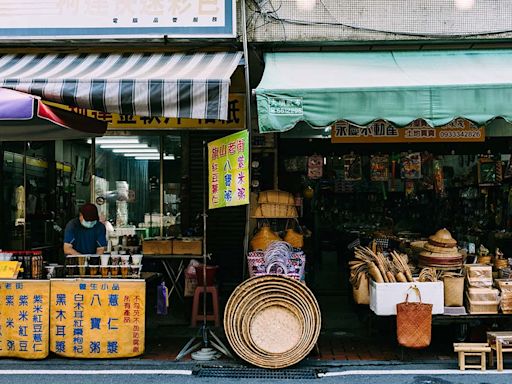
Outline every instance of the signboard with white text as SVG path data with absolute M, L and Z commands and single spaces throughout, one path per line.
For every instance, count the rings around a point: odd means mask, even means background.
M 66 0 L 34 1 L 0 0 L 0 39 L 21 39 L 104 38 L 142 38 L 146 37 L 195 38 L 236 37 L 236 23 L 235 0 L 111 0 L 107 1 L 91 0 Z

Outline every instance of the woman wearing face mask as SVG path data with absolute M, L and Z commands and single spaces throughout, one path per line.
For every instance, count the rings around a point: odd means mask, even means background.
M 67 255 L 90 254 L 104 254 L 104 249 L 107 245 L 105 225 L 99 221 L 99 217 L 97 208 L 94 204 L 86 203 L 79 208 L 79 217 L 70 220 L 66 226 L 64 236 L 64 253 Z

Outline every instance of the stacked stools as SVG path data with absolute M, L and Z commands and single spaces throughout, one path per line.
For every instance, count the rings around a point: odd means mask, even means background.
M 216 327 L 220 326 L 220 317 L 219 306 L 218 289 L 215 283 L 215 276 L 219 266 L 206 266 L 206 289 L 204 286 L 204 273 L 203 266 L 201 265 L 196 267 L 196 275 L 198 283 L 194 293 L 193 302 L 191 324 L 192 326 L 196 326 L 198 321 L 213 321 Z M 201 297 L 203 294 L 209 295 L 210 295 L 211 299 L 213 312 L 209 314 L 207 313 L 202 313 L 203 307 Z
M 250 278 L 237 287 L 229 299 L 225 309 L 224 320 L 224 328 L 228 341 L 237 355 L 246 361 L 259 367 L 275 369 L 288 367 L 301 361 L 314 347 L 320 332 L 321 320 L 319 306 L 311 291 L 303 284 L 289 277 L 281 275 L 267 275 Z

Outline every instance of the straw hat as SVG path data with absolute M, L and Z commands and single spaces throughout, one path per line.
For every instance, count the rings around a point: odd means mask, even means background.
M 450 255 L 451 254 L 458 254 L 458 250 L 457 247 L 441 247 L 427 243 L 425 243 L 423 248 L 427 251 L 434 253 L 438 253 Z
M 445 228 L 438 230 L 435 234 L 429 237 L 429 243 L 434 246 L 450 248 L 456 247 L 457 243 L 457 242 L 452 236 L 450 232 Z

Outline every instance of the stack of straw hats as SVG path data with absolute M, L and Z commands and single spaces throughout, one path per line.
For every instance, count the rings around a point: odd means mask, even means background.
M 457 241 L 453 239 L 451 233 L 445 228 L 443 228 L 430 237 L 424 246 L 424 250 L 420 252 L 419 261 L 419 265 L 422 267 L 433 267 L 446 270 L 455 269 L 461 269 L 463 262 L 463 255 L 458 250 L 457 245 Z
M 250 278 L 237 287 L 229 299 L 225 309 L 224 322 L 224 327 L 228 341 L 236 354 L 244 360 L 258 367 L 274 369 L 284 368 L 296 364 L 308 355 L 313 348 L 320 333 L 321 319 L 320 311 L 317 301 L 309 289 L 301 283 L 285 276 L 273 275 L 268 275 Z

